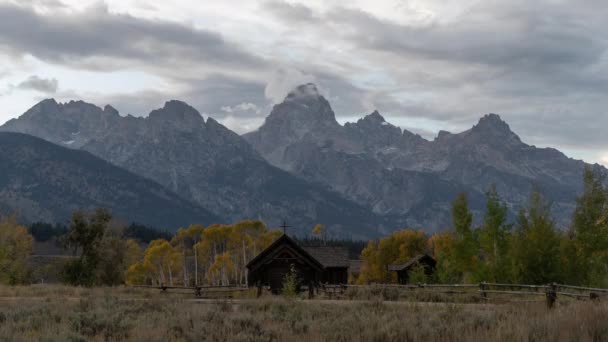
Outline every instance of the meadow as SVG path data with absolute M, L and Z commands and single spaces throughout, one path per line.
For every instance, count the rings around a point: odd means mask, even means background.
M 35 285 L 31 286 L 0 287 L 0 341 L 255 341 L 608 341 L 608 302 L 563 301 L 550 311 L 543 302 L 502 304 L 422 302 L 397 300 L 388 302 L 381 297 L 354 300 L 331 300 L 325 299 L 305 300 L 266 296 L 258 299 L 250 298 L 245 294 L 236 299 L 196 299 L 189 293 L 160 293 L 156 290 L 138 289 L 125 287 L 105 288 L 86 288 L 57 285 Z

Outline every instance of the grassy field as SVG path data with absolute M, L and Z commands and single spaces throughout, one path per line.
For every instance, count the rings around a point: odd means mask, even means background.
M 191 294 L 161 294 L 155 290 L 120 288 L 101 288 L 87 289 L 53 285 L 54 286 L 0 287 L 0 341 L 224 341 L 553 341 L 608 341 L 608 303 L 563 302 L 550 312 L 543 303 L 493 304 L 418 303 L 403 301 L 383 301 L 379 299 L 360 301 L 340 300 L 319 300 L 307 301 L 276 298 L 221 300 L 194 300 Z

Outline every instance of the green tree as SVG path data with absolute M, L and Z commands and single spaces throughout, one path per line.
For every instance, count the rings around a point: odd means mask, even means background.
M 18 224 L 15 216 L 11 217 L 0 218 L 0 284 L 4 284 L 13 285 L 27 282 L 29 278 L 29 269 L 27 265 L 27 261 L 33 249 L 33 237 L 28 233 L 27 228 Z
M 429 278 L 430 278 L 427 274 L 425 266 L 421 264 L 416 264 L 408 273 L 408 282 L 412 284 L 424 284 L 429 282 Z
M 64 274 L 67 282 L 74 285 L 93 286 L 97 281 L 97 271 L 101 260 L 102 244 L 103 238 L 111 218 L 111 214 L 107 210 L 99 208 L 94 213 L 88 214 L 83 211 L 76 211 L 72 216 L 68 234 L 66 235 L 65 242 L 67 248 L 72 249 L 74 255 L 78 255 L 78 258 L 66 264 Z
M 287 298 L 295 298 L 298 294 L 298 287 L 299 283 L 297 271 L 294 265 L 291 263 L 289 272 L 286 274 L 282 284 L 281 294 Z
M 560 236 L 551 213 L 551 206 L 538 191 L 534 191 L 530 197 L 528 207 L 521 210 L 517 218 L 516 230 L 513 235 L 512 250 L 512 267 L 513 281 L 522 283 L 541 284 L 561 280 L 560 257 Z
M 477 245 L 471 227 L 473 219 L 473 215 L 468 206 L 468 200 L 465 193 L 460 193 L 453 203 L 452 210 L 452 215 L 455 237 L 453 252 L 451 256 L 454 260 L 454 265 L 456 270 L 461 276 L 461 281 L 467 282 L 471 281 L 476 264 L 476 257 L 478 253 Z
M 450 231 L 443 232 L 434 234 L 428 241 L 429 247 L 437 263 L 435 272 L 432 278 L 441 283 L 456 283 L 461 281 L 461 276 L 457 271 L 455 265 L 455 261 L 453 257 L 454 253 L 455 238 L 455 234 Z
M 96 274 L 96 283 L 101 285 L 114 286 L 124 284 L 126 280 L 126 274 L 129 266 L 141 259 L 142 255 L 141 249 L 135 240 L 125 239 L 122 234 L 122 229 L 113 230 L 109 229 L 105 234 L 100 245 L 100 251 L 101 255 Z
M 608 194 L 604 184 L 607 176 L 599 171 L 594 171 L 590 166 L 584 170 L 583 179 L 583 193 L 577 199 L 577 203 L 574 213 L 571 233 L 573 237 L 571 255 L 575 260 L 569 259 L 569 263 L 565 269 L 571 278 L 578 279 L 580 283 L 595 286 L 608 286 L 608 223 L 606 219 L 608 215 Z
M 483 261 L 479 268 L 483 269 L 483 274 L 479 274 L 479 281 L 502 282 L 508 281 L 508 261 L 507 263 L 508 242 L 511 226 L 507 224 L 507 207 L 500 199 L 495 187 L 493 186 L 486 194 L 486 211 L 483 224 L 479 230 L 479 240 L 480 250 L 483 256 Z

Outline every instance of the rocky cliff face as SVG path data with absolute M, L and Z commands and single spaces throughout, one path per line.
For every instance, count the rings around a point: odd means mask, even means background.
M 285 218 L 300 233 L 306 233 L 318 222 L 328 225 L 332 232 L 343 236 L 370 237 L 380 230 L 399 225 L 399 219 L 377 215 L 367 208 L 347 199 L 321 185 L 310 183 L 272 166 L 263 158 L 241 137 L 210 118 L 206 120 L 193 108 L 183 102 L 175 101 L 167 102 L 163 108 L 153 111 L 147 118 L 122 117 L 113 111 L 78 102 L 58 104 L 50 99 L 37 105 L 18 119 L 8 122 L 1 130 L 15 131 L 35 135 L 55 143 L 85 150 L 127 170 L 158 182 L 174 192 L 225 218 L 228 222 L 243 219 L 261 219 L 273 227 Z M 297 101 L 306 102 L 307 93 L 297 94 Z M 74 141 L 66 140 L 73 136 L 78 136 Z
M 410 225 L 439 229 L 449 224 L 449 207 L 457 191 L 465 191 L 471 196 L 473 209 L 481 211 L 483 207 L 483 194 L 494 184 L 513 212 L 524 205 L 533 187 L 540 188 L 554 203 L 554 209 L 561 225 L 568 225 L 576 196 L 580 190 L 584 162 L 571 159 L 554 149 L 543 149 L 525 144 L 497 114 L 487 114 L 472 129 L 456 134 L 442 131 L 434 141 L 428 141 L 419 136 L 390 124 L 376 111 L 354 123 L 338 124 L 328 102 L 318 93 L 303 100 L 287 98 L 283 103 L 276 105 L 261 128 L 244 136 L 257 150 L 273 164 L 306 179 L 323 184 L 357 202 L 373 209 L 375 213 L 405 216 Z M 299 131 L 288 139 L 271 140 L 290 126 L 294 116 L 297 116 Z M 327 122 L 320 126 L 319 121 Z
M 115 217 L 128 223 L 132 221 L 151 225 L 161 229 L 173 230 L 194 223 L 210 224 L 222 220 L 218 216 L 180 197 L 156 183 L 115 166 L 87 152 L 64 148 L 30 135 L 1 132 L 0 137 L 0 212 L 5 214 L 15 212 L 25 221 L 66 222 L 74 210 L 101 207 L 109 208 Z
M 248 218 L 264 220 L 272 226 L 286 219 L 303 233 L 316 223 L 326 223 L 334 233 L 344 236 L 367 237 L 408 226 L 433 231 L 450 226 L 450 205 L 458 192 L 467 192 L 479 220 L 484 206 L 484 193 L 494 184 L 513 214 L 524 204 L 533 188 L 539 188 L 553 201 L 556 216 L 562 226 L 568 225 L 577 194 L 580 190 L 584 162 L 568 158 L 555 149 L 539 148 L 525 144 L 497 114 L 486 115 L 470 130 L 454 134 L 442 131 L 433 142 L 390 124 L 376 111 L 353 123 L 339 124 L 329 103 L 311 83 L 295 88 L 283 102 L 275 106 L 260 128 L 241 137 L 210 118 L 206 120 L 193 108 L 183 102 L 171 101 L 145 118 L 123 117 L 111 107 L 100 108 L 83 102 L 59 104 L 52 100 L 43 101 L 17 119 L 9 121 L 0 130 L 28 133 L 67 147 L 86 150 L 114 164 L 159 183 L 181 196 L 231 221 Z

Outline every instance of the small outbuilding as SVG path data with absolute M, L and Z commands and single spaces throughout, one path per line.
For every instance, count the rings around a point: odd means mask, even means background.
M 409 260 L 405 263 L 401 264 L 388 264 L 388 270 L 396 272 L 398 277 L 398 282 L 401 284 L 407 284 L 409 279 L 409 274 L 412 269 L 417 266 L 423 266 L 426 275 L 430 276 L 434 273 L 436 265 L 436 260 L 428 254 L 421 254 Z
M 248 285 L 253 286 L 269 286 L 273 293 L 278 293 L 282 287 L 285 278 L 293 267 L 300 285 L 319 287 L 322 284 L 346 284 L 348 280 L 348 269 L 349 265 L 348 250 L 342 247 L 328 246 L 301 246 L 294 240 L 284 234 L 248 263 Z

